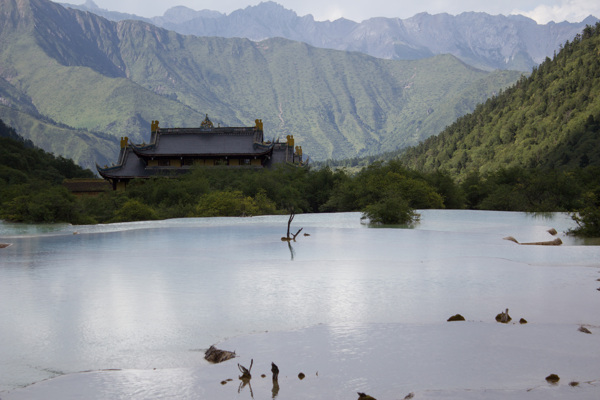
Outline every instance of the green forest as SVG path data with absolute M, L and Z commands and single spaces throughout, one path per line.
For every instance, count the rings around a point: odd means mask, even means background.
M 459 119 L 438 136 L 410 149 L 399 159 L 372 162 L 359 170 L 282 166 L 272 169 L 196 168 L 186 175 L 133 181 L 125 191 L 110 191 L 94 197 L 76 198 L 61 185 L 63 179 L 94 177 L 93 173 L 77 166 L 70 160 L 44 152 L 23 139 L 10 127 L 0 123 L 0 219 L 19 222 L 67 222 L 85 224 L 184 217 L 241 216 L 290 213 L 359 211 L 373 223 L 403 225 L 418 221 L 418 209 L 437 208 L 547 212 L 570 212 L 579 226 L 575 234 L 600 237 L 600 99 L 600 23 L 593 27 L 589 26 L 571 42 L 567 42 L 557 55 L 541 64 L 531 75 L 479 107 L 473 113 Z
M 481 173 L 493 172 L 500 168 L 521 167 L 531 169 L 539 168 L 548 170 L 556 168 L 561 170 L 600 164 L 600 23 L 593 27 L 589 26 L 571 42 L 567 42 L 553 59 L 548 58 L 527 77 L 522 77 L 516 84 L 478 106 L 473 113 L 461 117 L 437 136 L 430 138 L 405 152 L 400 158 L 409 166 L 422 171 L 446 170 L 459 179 L 474 171 Z

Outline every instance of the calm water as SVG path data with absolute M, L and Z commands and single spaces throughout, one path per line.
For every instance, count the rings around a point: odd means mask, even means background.
M 117 368 L 140 370 L 191 367 L 204 363 L 203 349 L 226 339 L 266 331 L 289 331 L 320 324 L 343 326 L 398 322 L 416 324 L 438 322 L 458 312 L 480 321 L 510 306 L 515 313 L 524 312 L 542 322 L 552 322 L 555 317 L 564 322 L 600 324 L 597 309 L 588 305 L 599 298 L 593 291 L 581 296 L 559 296 L 579 290 L 565 281 L 564 276 L 586 279 L 600 264 L 600 251 L 559 234 L 565 246 L 519 246 L 502 238 L 510 235 L 523 242 L 554 239 L 545 231 L 552 227 L 561 232 L 573 226 L 567 215 L 534 216 L 521 213 L 431 210 L 422 212 L 422 222 L 413 229 L 370 228 L 360 223 L 360 214 L 297 215 L 292 224 L 293 232 L 303 226 L 303 233 L 290 245 L 280 240 L 287 228 L 287 216 L 192 219 L 91 226 L 28 226 L 0 223 L 0 242 L 13 244 L 0 250 L 0 392 L 60 375 L 81 371 Z

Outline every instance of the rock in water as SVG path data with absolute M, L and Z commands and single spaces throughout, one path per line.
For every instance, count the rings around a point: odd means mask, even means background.
M 593 333 L 588 329 L 582 325 L 583 326 L 580 326 L 578 330 L 581 332 L 588 334 L 589 334 Z
M 377 400 L 371 396 L 364 393 L 358 392 L 357 392 L 359 396 L 358 399 L 361 400 Z
M 555 374 L 551 374 L 544 379 L 549 382 L 555 384 L 560 380 L 559 376 Z
M 215 363 L 219 363 L 236 357 L 235 352 L 227 351 L 218 349 L 212 346 L 205 352 L 205 359 L 210 362 Z
M 495 317 L 495 318 L 497 322 L 506 323 L 510 322 L 512 319 L 509 315 L 508 313 L 509 311 L 507 308 L 506 311 L 499 314 Z
M 465 321 L 465 319 L 462 315 L 458 314 L 457 314 L 453 316 L 452 316 L 447 320 L 448 322 L 455 321 Z

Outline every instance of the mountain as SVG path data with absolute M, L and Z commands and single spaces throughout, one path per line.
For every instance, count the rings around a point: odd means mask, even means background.
M 554 59 L 547 58 L 528 78 L 523 77 L 512 87 L 477 107 L 473 113 L 463 116 L 438 135 L 409 150 L 402 156 L 402 160 L 408 165 L 423 171 L 445 170 L 463 178 L 470 172 L 484 173 L 510 167 L 570 169 L 590 165 L 600 165 L 600 40 L 600 23 L 586 28 L 570 42 L 566 43 Z
M 116 21 L 126 18 L 150 21 L 156 25 L 179 33 L 200 36 L 239 37 L 259 41 L 269 38 L 280 37 L 309 44 L 316 47 L 350 51 L 358 51 L 378 58 L 402 60 L 413 60 L 427 58 L 441 54 L 451 54 L 468 64 L 486 70 L 503 69 L 527 72 L 557 51 L 562 44 L 571 39 L 588 25 L 594 25 L 599 19 L 591 16 L 578 23 L 563 22 L 540 25 L 527 17 L 515 15 L 508 16 L 469 12 L 457 15 L 421 13 L 407 19 L 378 17 L 365 20 L 360 23 L 344 19 L 333 21 L 315 21 L 311 15 L 300 16 L 278 4 L 270 1 L 235 11 L 228 15 L 209 10 L 197 11 L 181 6 L 167 10 L 163 16 L 149 19 L 100 9 L 91 0 L 84 4 L 67 6 L 95 13 Z
M 162 127 L 197 126 L 208 113 L 213 122 L 228 126 L 251 125 L 256 118 L 263 119 L 267 137 L 277 138 L 292 134 L 314 160 L 373 154 L 414 144 L 437 132 L 490 96 L 517 80 L 520 74 L 506 71 L 486 72 L 466 65 L 449 54 L 415 61 L 382 60 L 357 52 L 347 52 L 316 48 L 303 43 L 277 38 L 254 42 L 247 39 L 185 36 L 136 20 L 110 21 L 91 13 L 66 8 L 45 0 L 0 0 L 0 87 L 5 93 L 0 100 L 0 118 L 44 149 L 69 157 L 86 166 L 95 161 L 116 160 L 117 138 L 127 136 L 136 142 L 148 141 L 151 120 L 159 119 Z

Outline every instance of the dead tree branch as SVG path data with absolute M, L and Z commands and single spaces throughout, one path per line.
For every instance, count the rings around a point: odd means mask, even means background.
M 287 229 L 287 233 L 286 237 L 282 237 L 281 240 L 284 241 L 295 241 L 298 235 L 303 229 L 304 228 L 300 228 L 296 233 L 297 234 L 291 234 L 290 236 L 290 230 L 291 224 L 295 216 L 295 214 L 292 209 L 290 216 L 288 220 Z

